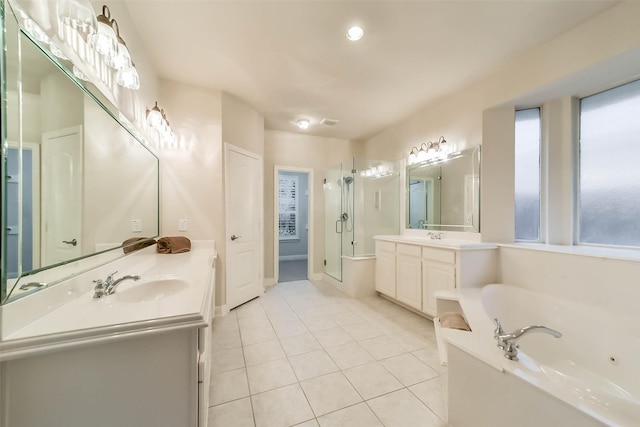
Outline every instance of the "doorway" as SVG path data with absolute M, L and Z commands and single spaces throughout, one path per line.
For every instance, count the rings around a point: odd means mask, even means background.
M 276 166 L 274 170 L 274 220 L 274 270 L 276 282 L 287 282 L 308 279 L 312 277 L 313 266 L 312 247 L 313 234 L 312 230 L 313 182 L 313 169 Z

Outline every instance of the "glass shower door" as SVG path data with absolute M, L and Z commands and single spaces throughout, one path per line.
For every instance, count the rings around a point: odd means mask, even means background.
M 324 272 L 337 280 L 342 281 L 342 264 L 341 260 L 342 250 L 342 234 L 344 231 L 344 223 L 341 218 L 342 212 L 342 163 L 325 170 L 324 193 L 325 221 L 324 268 Z

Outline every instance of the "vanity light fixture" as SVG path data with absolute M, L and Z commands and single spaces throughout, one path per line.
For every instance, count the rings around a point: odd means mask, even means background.
M 299 129 L 303 130 L 307 130 L 308 129 L 310 125 L 310 121 L 307 119 L 299 119 L 296 121 L 296 125 Z
M 132 62 L 130 54 L 125 42 L 121 37 L 119 31 L 119 27 L 117 22 L 114 18 L 111 22 L 111 25 L 115 32 L 117 41 L 117 45 L 115 53 L 113 56 L 107 58 L 107 64 L 113 69 L 120 70 L 132 67 Z
M 360 40 L 363 36 L 364 32 L 362 28 L 358 26 L 353 26 L 346 31 L 346 36 L 348 40 L 352 41 L 356 41 Z
M 408 162 L 411 164 L 420 163 L 428 160 L 439 159 L 445 159 L 449 153 L 447 142 L 442 135 L 437 142 L 432 142 L 422 143 L 419 149 L 417 147 L 413 147 L 409 154 Z
M 107 61 L 116 54 L 118 43 L 117 36 L 112 26 L 110 10 L 106 5 L 103 4 L 102 13 L 96 17 L 97 24 L 95 33 L 90 34 L 88 40 L 90 45 L 100 54 L 106 57 Z
M 164 146 L 171 148 L 177 148 L 177 138 L 167 119 L 166 115 L 163 109 L 160 109 L 156 100 L 154 107 L 147 109 L 146 114 L 147 125 L 157 136 L 158 141 Z
M 97 24 L 97 20 L 95 12 L 89 0 L 58 0 L 56 3 L 56 9 L 59 21 L 72 29 L 82 33 L 87 36 L 96 32 Z
M 139 75 L 133 63 L 131 63 L 131 66 L 124 68 L 118 70 L 116 74 L 116 83 L 123 87 L 133 90 L 138 90 L 140 87 L 140 82 Z

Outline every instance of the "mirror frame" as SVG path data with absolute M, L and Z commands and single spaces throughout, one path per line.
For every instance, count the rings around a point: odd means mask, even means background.
M 452 231 L 463 232 L 480 233 L 480 196 L 481 145 L 477 145 L 470 148 L 451 153 L 449 153 L 445 159 L 433 159 L 405 166 L 405 205 L 404 228 L 408 230 L 441 231 Z M 419 229 L 409 228 L 410 220 L 410 193 L 409 189 L 410 177 L 410 172 L 416 169 L 431 166 L 439 165 L 449 161 L 461 158 L 467 156 L 471 157 L 473 161 L 472 171 L 473 176 L 477 176 L 477 184 L 473 185 L 477 187 L 477 202 L 473 204 L 477 207 L 477 227 L 461 224 L 447 224 L 425 223 L 423 229 Z M 439 209 L 442 210 L 442 205 Z
M 2 215 L 1 223 L 2 231 L 0 238 L 0 304 L 4 304 L 34 293 L 74 276 L 110 262 L 125 255 L 123 248 L 135 245 L 136 241 L 127 245 L 123 244 L 24 272 L 21 271 L 14 284 L 9 287 L 6 270 L 7 232 L 7 219 L 5 215 L 8 203 L 7 198 L 6 176 L 8 152 L 7 129 L 3 124 L 0 136 L 2 140 L 2 160 L 0 164 L 0 173 L 2 177 L 0 187 Z M 6 40 L 6 19 L 15 19 L 17 30 L 16 37 L 23 35 L 30 42 L 58 69 L 63 73 L 86 95 L 114 120 L 143 148 L 154 158 L 157 166 L 156 182 L 157 196 L 156 217 L 157 223 L 155 235 L 145 237 L 158 238 L 160 230 L 160 161 L 158 156 L 144 141 L 144 137 L 126 118 L 93 84 L 79 80 L 73 74 L 71 60 L 63 61 L 52 54 L 48 47 L 42 45 L 29 31 L 22 20 L 28 18 L 24 12 L 17 13 L 14 11 L 15 5 L 5 0 L 0 0 L 0 21 L 1 27 L 0 42 L 3 48 L 0 57 L 0 92 L 2 97 L 1 122 L 7 124 Z M 24 278 L 37 282 L 43 282 L 44 286 L 12 296 L 13 290 L 20 285 Z M 21 138 L 18 142 L 19 149 L 23 150 L 23 142 Z M 68 269 L 60 268 L 67 265 L 73 268 Z M 56 269 L 60 271 L 50 271 Z

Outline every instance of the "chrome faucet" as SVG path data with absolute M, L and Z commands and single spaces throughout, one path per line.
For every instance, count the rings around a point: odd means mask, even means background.
M 496 327 L 494 331 L 494 338 L 498 342 L 497 346 L 502 349 L 505 353 L 504 355 L 506 359 L 517 361 L 518 347 L 517 340 L 524 335 L 533 332 L 538 332 L 550 334 L 556 338 L 562 337 L 562 333 L 547 327 L 539 325 L 534 325 L 526 326 L 509 333 L 505 333 L 499 320 L 495 317 Z
M 441 240 L 443 235 L 443 233 L 439 232 L 441 233 L 433 232 L 429 232 L 430 238 L 433 240 Z
M 118 285 L 122 282 L 130 279 L 136 281 L 140 279 L 140 276 L 136 275 L 127 275 L 122 277 L 115 280 L 114 281 L 113 276 L 118 272 L 116 271 L 107 276 L 105 281 L 98 279 L 92 282 L 97 284 L 94 289 L 94 294 L 93 298 L 101 298 L 110 295 L 114 293 Z

